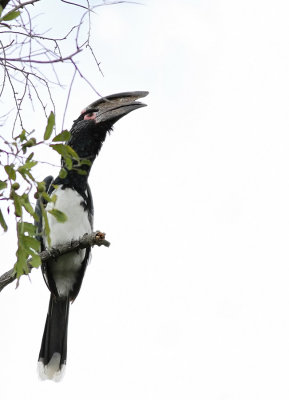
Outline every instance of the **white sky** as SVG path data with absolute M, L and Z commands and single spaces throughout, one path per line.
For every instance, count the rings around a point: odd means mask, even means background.
M 98 8 L 94 21 L 93 44 L 104 73 L 104 78 L 83 59 L 82 64 L 96 89 L 104 95 L 131 90 L 148 90 L 147 108 L 136 111 L 117 123 L 94 166 L 90 178 L 95 204 L 95 227 L 106 232 L 111 248 L 95 248 L 79 297 L 71 307 L 69 328 L 67 369 L 63 381 L 58 384 L 38 381 L 36 366 L 47 311 L 49 294 L 39 271 L 32 272 L 31 283 L 24 277 L 18 290 L 12 284 L 0 294 L 1 325 L 0 400 L 19 398 L 26 400 L 47 399 L 152 400 L 256 400 L 289 399 L 289 353 L 289 135 L 289 5 L 287 1 L 245 0 L 241 1 L 225 0 L 146 0 L 144 6 L 126 5 Z M 82 108 L 97 98 L 81 80 L 75 88 L 66 118 L 67 128 Z M 12 231 L 1 237 L 2 272 L 14 264 L 15 238 Z M 57 18 L 57 1 L 44 2 L 50 15 L 45 14 L 46 21 L 53 21 L 61 33 L 61 20 Z M 58 95 L 58 109 L 64 110 L 66 91 Z M 39 176 L 55 173 L 55 168 L 40 167 Z

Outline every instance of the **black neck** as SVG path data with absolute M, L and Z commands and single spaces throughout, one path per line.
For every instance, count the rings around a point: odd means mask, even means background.
M 84 193 L 87 187 L 87 181 L 93 163 L 100 150 L 105 139 L 109 127 L 96 125 L 94 121 L 87 120 L 83 120 L 72 126 L 70 139 L 67 144 L 77 153 L 80 163 L 76 160 L 73 161 L 72 169 L 68 169 L 63 160 L 63 168 L 66 170 L 67 174 L 65 178 L 57 177 L 54 183 L 58 185 L 63 185 L 63 187 L 72 187 L 80 193 Z M 84 160 L 88 160 L 91 165 L 85 164 Z
M 62 185 L 63 189 L 68 188 L 68 187 L 76 190 L 81 194 L 85 193 L 87 187 L 88 181 L 89 172 L 88 170 L 86 175 L 80 175 L 77 171 L 79 170 L 75 169 L 77 170 L 72 169 L 67 171 L 67 175 L 64 179 L 59 176 L 57 177 L 54 182 L 55 185 Z M 83 169 L 81 169 L 81 171 L 86 171 Z

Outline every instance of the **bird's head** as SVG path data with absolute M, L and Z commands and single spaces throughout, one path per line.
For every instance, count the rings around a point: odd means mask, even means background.
M 99 152 L 106 137 L 107 132 L 111 131 L 115 122 L 132 111 L 139 108 L 147 106 L 137 100 L 146 96 L 149 92 L 141 91 L 136 92 L 128 92 L 111 95 L 100 99 L 91 104 L 85 108 L 74 122 L 70 132 L 70 138 L 67 143 L 77 154 L 81 162 L 80 165 L 77 160 L 72 161 L 74 165 L 73 169 L 67 168 L 64 158 L 62 158 L 62 165 L 66 170 L 68 174 L 65 178 L 58 178 L 57 183 L 74 182 L 74 185 L 79 187 L 84 184 L 89 174 L 91 166 Z
M 110 95 L 102 98 L 92 103 L 83 110 L 80 115 L 78 119 L 74 121 L 73 127 L 81 121 L 88 121 L 92 120 L 98 125 L 104 124 L 108 127 L 111 128 L 115 122 L 132 111 L 141 107 L 147 106 L 144 103 L 137 101 L 140 98 L 147 96 L 149 92 L 143 91 L 137 91 L 135 92 L 127 92 Z
M 83 110 L 78 118 L 75 120 L 71 129 L 71 137 L 68 143 L 77 152 L 80 157 L 88 157 L 89 153 L 97 155 L 106 137 L 107 132 L 111 130 L 115 122 L 132 111 L 147 105 L 137 100 L 148 95 L 148 92 L 144 91 L 137 91 L 135 92 L 127 92 L 106 96 L 92 103 Z

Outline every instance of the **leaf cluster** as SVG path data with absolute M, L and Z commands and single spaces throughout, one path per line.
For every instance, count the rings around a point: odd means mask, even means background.
M 42 141 L 37 142 L 36 139 L 24 130 L 16 137 L 12 143 L 6 141 L 2 138 L 3 144 L 0 151 L 0 197 L 1 204 L 0 211 L 0 224 L 5 233 L 8 229 L 7 217 L 13 209 L 15 219 L 17 236 L 17 242 L 16 261 L 14 267 L 17 277 L 27 273 L 27 261 L 30 256 L 33 268 L 39 265 L 41 261 L 38 255 L 40 249 L 38 237 L 44 234 L 48 239 L 48 245 L 50 242 L 50 231 L 45 204 L 50 203 L 55 204 L 57 198 L 56 195 L 49 196 L 46 192 L 45 182 L 35 180 L 34 168 L 41 162 L 35 159 L 35 155 L 36 147 L 41 144 L 48 145 L 51 150 L 57 152 L 64 160 L 62 168 L 60 172 L 60 177 L 65 177 L 68 170 L 76 169 L 79 174 L 85 172 L 78 168 L 80 165 L 89 163 L 89 160 L 80 160 L 77 154 L 70 146 L 66 144 L 70 137 L 70 132 L 65 130 L 51 139 L 54 130 L 55 122 L 55 116 L 52 111 L 48 118 Z M 39 200 L 43 218 L 42 224 L 43 228 L 43 232 L 37 232 L 35 227 L 31 220 L 38 221 L 39 217 L 35 211 L 35 199 Z M 58 222 L 62 223 L 66 221 L 66 215 L 62 212 L 54 207 L 48 211 Z
M 45 204 L 57 201 L 54 196 L 49 197 L 45 190 L 45 183 L 37 180 L 34 172 L 40 162 L 35 156 L 38 146 L 44 144 L 61 156 L 63 162 L 59 176 L 64 179 L 73 168 L 78 174 L 87 174 L 82 165 L 90 165 L 90 160 L 82 160 L 68 144 L 70 133 L 65 130 L 51 140 L 55 127 L 55 117 L 53 111 L 48 117 L 47 110 L 55 109 L 54 98 L 51 88 L 69 86 L 62 124 L 64 126 L 65 115 L 74 83 L 77 79 L 81 79 L 98 95 L 93 85 L 79 66 L 80 53 L 84 53 L 86 62 L 81 65 L 90 64 L 89 57 L 101 74 L 100 64 L 97 60 L 90 43 L 92 14 L 95 7 L 123 3 L 119 1 L 104 1 L 99 5 L 95 0 L 87 2 L 87 7 L 76 2 L 60 1 L 67 10 L 68 15 L 71 7 L 79 7 L 79 20 L 75 25 L 63 24 L 63 36 L 59 37 L 42 24 L 35 24 L 37 16 L 33 6 L 40 0 L 18 1 L 10 1 L 0 1 L 0 64 L 1 68 L 0 97 L 3 101 L 0 116 L 0 125 L 6 125 L 6 119 L 12 122 L 11 139 L 7 140 L 0 135 L 0 229 L 6 231 L 12 227 L 8 216 L 14 216 L 17 235 L 18 246 L 16 254 L 15 270 L 18 277 L 27 272 L 27 258 L 32 256 L 34 265 L 39 265 L 37 233 L 31 220 L 38 218 L 34 210 L 36 198 L 41 205 L 43 217 L 43 232 L 49 240 L 49 228 Z M 34 110 L 39 107 L 47 122 L 42 141 L 38 140 L 24 127 L 28 127 L 27 118 L 22 110 L 28 106 Z M 49 212 L 60 222 L 65 222 L 65 215 L 52 207 Z M 11 99 L 13 109 L 9 111 L 11 102 L 6 99 Z M 71 52 L 66 54 L 69 47 Z

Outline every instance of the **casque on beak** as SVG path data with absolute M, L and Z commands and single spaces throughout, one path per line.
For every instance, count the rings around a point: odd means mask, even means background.
M 82 114 L 89 115 L 87 114 L 94 113 L 94 118 L 96 123 L 108 123 L 112 125 L 121 118 L 126 115 L 132 111 L 147 105 L 143 103 L 136 100 L 140 98 L 144 97 L 148 95 L 148 91 L 136 91 L 134 92 L 127 92 L 110 95 L 102 98 L 92 103 L 83 110 Z

